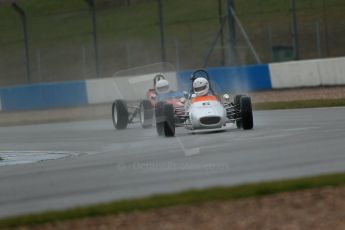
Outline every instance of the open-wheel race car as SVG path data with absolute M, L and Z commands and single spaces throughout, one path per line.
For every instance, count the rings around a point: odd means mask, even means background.
M 253 119 L 251 99 L 249 96 L 243 95 L 235 95 L 233 101 L 231 100 L 229 94 L 219 95 L 216 94 L 211 86 L 208 72 L 204 70 L 196 70 L 192 75 L 191 81 L 193 86 L 189 93 L 186 97 L 181 99 L 181 105 L 177 106 L 161 101 L 156 103 L 155 110 L 156 126 L 158 135 L 169 137 L 175 136 L 175 127 L 184 127 L 189 130 L 201 130 L 220 129 L 228 123 L 232 123 L 236 124 L 237 128 L 242 128 L 245 130 L 253 129 Z M 207 90 L 207 94 L 203 95 L 197 94 L 203 90 Z
M 115 129 L 126 129 L 129 123 L 141 122 L 140 123 L 143 128 L 153 127 L 152 126 L 154 122 L 154 112 L 158 101 L 171 105 L 174 107 L 178 107 L 183 105 L 180 99 L 184 97 L 183 93 L 176 91 L 169 91 L 168 93 L 160 94 L 156 92 L 157 84 L 160 84 L 164 82 L 167 82 L 163 74 L 157 74 L 153 80 L 153 88 L 149 89 L 146 94 L 146 99 L 140 101 L 138 105 L 132 102 L 130 106 L 124 99 L 118 99 L 113 102 L 112 107 L 112 119 Z M 139 120 L 137 119 L 139 116 Z

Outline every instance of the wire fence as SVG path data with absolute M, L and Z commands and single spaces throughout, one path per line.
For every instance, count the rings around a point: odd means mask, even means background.
M 96 78 L 95 55 L 92 37 L 91 15 L 88 6 L 82 1 L 73 0 L 69 8 L 64 8 L 63 4 L 48 11 L 42 11 L 47 1 L 31 0 L 21 2 L 26 12 L 28 22 L 31 83 L 88 79 Z M 117 71 L 143 65 L 160 62 L 161 58 L 157 4 L 155 0 L 124 0 L 120 1 L 106 0 L 98 0 L 97 5 L 97 28 L 101 77 L 110 77 Z M 192 69 L 202 67 L 220 26 L 218 1 L 205 0 L 203 4 L 195 4 L 195 0 L 163 0 L 163 10 L 167 60 L 179 69 Z M 235 11 L 261 61 L 266 63 L 293 59 L 293 36 L 291 30 L 291 13 L 290 0 L 273 1 L 247 0 L 235 1 Z M 345 55 L 345 22 L 343 14 L 345 10 L 345 2 L 341 0 L 297 0 L 297 17 L 299 52 L 301 59 L 321 58 L 341 56 Z M 0 86 L 27 84 L 21 20 L 9 5 L 0 5 Z M 225 25 L 223 33 L 224 46 L 218 40 L 208 62 L 208 66 L 229 65 L 229 34 Z M 253 64 L 257 62 L 244 35 L 237 24 L 236 33 L 236 44 L 238 64 Z M 222 0 L 222 16 L 225 16 L 226 0 Z

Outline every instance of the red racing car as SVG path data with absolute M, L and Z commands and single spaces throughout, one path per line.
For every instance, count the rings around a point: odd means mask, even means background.
M 157 85 L 167 82 L 163 74 L 159 74 L 154 77 L 153 82 L 153 88 L 149 89 L 146 94 L 146 99 L 141 101 L 138 105 L 128 105 L 126 101 L 121 99 L 115 100 L 112 105 L 112 118 L 115 129 L 126 129 L 129 123 L 133 123 L 140 122 L 142 127 L 145 128 L 151 127 L 155 123 L 155 109 L 157 102 L 162 102 L 173 105 L 173 106 L 177 112 L 184 105 L 179 101 L 186 96 L 182 92 L 169 90 L 163 93 L 161 92 L 157 92 Z M 138 117 L 139 115 L 139 119 L 135 119 Z M 161 86 L 164 88 L 164 85 Z

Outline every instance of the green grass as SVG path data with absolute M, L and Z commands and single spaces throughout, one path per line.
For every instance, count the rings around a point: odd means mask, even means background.
M 116 201 L 110 203 L 90 206 L 60 211 L 55 211 L 9 218 L 0 220 L 0 228 L 6 228 L 40 224 L 59 221 L 83 218 L 87 218 L 111 214 L 115 215 L 121 213 L 126 213 L 136 211 L 142 211 L 180 205 L 194 205 L 210 201 L 219 201 L 234 200 L 251 197 L 259 197 L 278 193 L 310 189 L 321 188 L 327 186 L 340 186 L 345 185 L 345 173 L 334 174 L 312 177 L 269 182 L 248 184 L 231 187 L 217 187 L 199 190 L 192 190 L 173 194 L 161 195 L 157 195 L 145 198 L 128 200 Z
M 262 110 L 283 109 L 290 109 L 307 108 L 328 107 L 332 107 L 345 106 L 345 99 L 321 99 L 319 100 L 301 100 L 297 101 L 279 102 L 273 102 L 257 103 L 253 105 L 253 109 L 258 110 Z

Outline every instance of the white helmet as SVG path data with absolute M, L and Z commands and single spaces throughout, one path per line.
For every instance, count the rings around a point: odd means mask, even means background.
M 156 84 L 156 88 L 155 89 L 158 94 L 162 93 L 166 93 L 169 92 L 170 87 L 169 86 L 169 82 L 167 80 L 163 79 L 159 80 Z
M 200 77 L 202 78 L 196 78 L 193 82 L 193 86 L 194 92 L 196 95 L 197 96 L 203 96 L 207 94 L 208 94 L 209 90 L 209 83 L 207 79 Z

